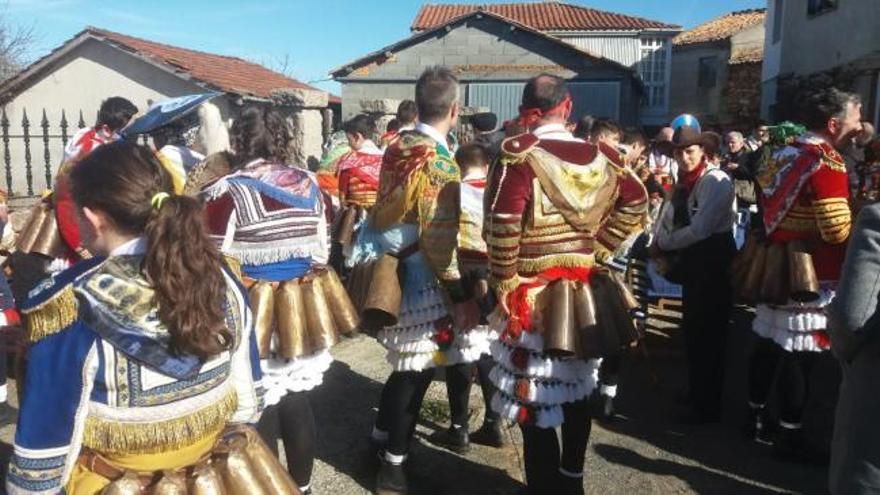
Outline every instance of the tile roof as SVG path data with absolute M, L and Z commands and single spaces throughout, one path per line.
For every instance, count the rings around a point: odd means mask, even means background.
M 736 51 L 735 53 L 731 54 L 728 63 L 732 65 L 750 63 L 763 62 L 763 45 L 760 46 L 752 47 Z
M 427 4 L 422 6 L 411 26 L 412 30 L 424 30 L 436 27 L 463 15 L 477 11 L 486 11 L 502 16 L 541 31 L 582 31 L 605 30 L 635 30 L 654 29 L 681 30 L 680 26 L 671 24 L 554 1 L 511 4 L 491 4 L 487 5 L 473 4 Z
M 212 54 L 178 47 L 133 37 L 89 26 L 85 31 L 94 36 L 105 39 L 139 54 L 153 59 L 160 63 L 171 66 L 176 70 L 186 72 L 193 78 L 225 92 L 265 98 L 269 97 L 272 90 L 286 88 L 320 90 L 262 66 L 237 57 Z M 330 95 L 330 103 L 342 101 L 337 97 Z
M 673 39 L 673 45 L 683 45 L 723 40 L 745 29 L 764 22 L 766 15 L 766 9 L 750 9 L 730 13 L 707 22 L 680 34 Z

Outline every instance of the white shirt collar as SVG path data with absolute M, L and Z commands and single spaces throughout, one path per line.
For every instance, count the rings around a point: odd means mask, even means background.
M 557 123 L 543 125 L 536 128 L 531 133 L 540 139 L 549 140 L 574 141 L 583 142 L 583 140 L 576 138 L 565 128 L 564 124 Z
M 435 128 L 427 124 L 421 122 L 416 125 L 415 130 L 424 134 L 432 138 L 445 149 L 448 154 L 449 150 L 447 142 L 447 138 L 439 131 Z
M 487 178 L 487 175 L 481 171 L 472 171 L 462 177 L 461 181 L 484 180 Z
M 145 254 L 147 249 L 147 242 L 145 237 L 136 237 L 117 247 L 110 252 L 110 256 L 138 255 Z

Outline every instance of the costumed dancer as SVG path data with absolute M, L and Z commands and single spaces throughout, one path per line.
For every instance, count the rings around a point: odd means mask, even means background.
M 496 364 L 491 377 L 498 390 L 491 405 L 504 419 L 518 422 L 523 433 L 526 479 L 529 493 L 543 494 L 583 493 L 583 467 L 591 424 L 588 397 L 596 386 L 600 356 L 615 354 L 638 337 L 621 288 L 597 262 L 607 259 L 626 238 L 640 229 L 647 211 L 647 195 L 640 181 L 624 167 L 617 151 L 602 144 L 594 145 L 575 138 L 564 128 L 573 104 L 564 79 L 544 73 L 530 80 L 524 88 L 519 124 L 530 132 L 504 140 L 499 161 L 491 171 L 487 191 L 487 237 L 491 285 L 500 304 L 488 322 L 502 337 L 491 345 Z M 554 428 L 562 427 L 562 450 Z
M 772 127 L 776 142 L 785 141 L 782 146 L 765 146 L 765 155 L 755 177 L 761 190 L 758 198 L 763 217 L 765 239 L 750 238 L 741 255 L 743 262 L 738 273 L 738 294 L 758 303 L 752 329 L 761 337 L 749 363 L 749 410 L 746 435 L 764 442 L 773 441 L 775 454 L 787 459 L 816 460 L 823 456 L 803 436 L 801 419 L 808 398 L 810 374 L 820 354 L 830 348 L 825 309 L 834 296 L 852 223 L 849 201 L 849 184 L 845 164 L 839 152 L 858 130 L 861 105 L 857 95 L 830 89 L 817 92 L 802 99 L 803 120 L 808 133 L 791 125 Z M 777 388 L 780 399 L 779 434 L 773 440 L 766 405 L 777 368 L 780 372 Z
M 414 431 L 421 403 L 435 373 L 435 367 L 475 361 L 481 352 L 470 346 L 465 334 L 479 322 L 479 308 L 464 289 L 458 267 L 457 238 L 459 227 L 459 192 L 460 171 L 447 147 L 446 136 L 459 117 L 458 81 L 448 68 L 432 67 L 423 72 L 417 82 L 415 91 L 420 120 L 414 131 L 401 134 L 386 150 L 380 183 L 379 199 L 359 235 L 350 263 L 375 260 L 371 296 L 381 296 L 396 288 L 397 300 L 376 301 L 387 309 L 389 326 L 378 325 L 377 339 L 388 350 L 387 358 L 393 369 L 384 386 L 372 438 L 384 450 L 376 488 L 382 493 L 407 493 L 407 481 L 403 466 Z M 363 304 L 364 325 L 369 329 L 374 324 L 367 318 L 374 298 Z M 398 283 L 397 264 L 403 264 L 402 279 Z
M 64 158 L 56 177 L 54 191 L 45 192 L 42 199 L 33 209 L 27 225 L 17 240 L 16 250 L 11 257 L 11 264 L 15 275 L 12 279 L 12 289 L 15 299 L 20 303 L 25 301 L 30 290 L 50 272 L 59 271 L 65 268 L 72 262 L 89 257 L 89 253 L 81 247 L 76 211 L 69 188 L 67 176 L 77 163 L 101 145 L 119 139 L 119 132 L 130 122 L 138 109 L 127 99 L 120 97 L 111 97 L 101 103 L 95 127 L 80 129 L 70 140 L 64 150 Z
M 339 197 L 341 208 L 337 211 L 333 231 L 333 249 L 331 265 L 338 269 L 342 266 L 342 258 L 349 248 L 357 228 L 369 210 L 376 202 L 379 185 L 379 178 L 384 152 L 376 146 L 371 137 L 375 132 L 373 119 L 369 115 L 361 114 L 344 123 L 343 127 L 352 150 L 337 161 L 336 169 Z
M 489 270 L 487 248 L 483 235 L 484 213 L 484 195 L 489 164 L 489 150 L 485 145 L 472 142 L 462 146 L 454 156 L 462 174 L 460 189 L 460 227 L 458 239 L 458 252 L 459 268 L 465 288 L 479 304 L 481 313 L 480 326 L 459 337 L 468 341 L 468 346 L 479 348 L 480 356 L 476 363 L 464 362 L 446 368 L 446 383 L 452 421 L 450 428 L 435 435 L 432 439 L 458 452 L 467 451 L 471 442 L 501 448 L 504 444 L 499 414 L 490 407 L 495 388 L 489 376 L 494 364 L 491 357 L 490 343 L 498 338 L 498 332 L 488 329 L 487 318 L 494 308 L 494 295 L 490 295 L 488 284 Z M 473 370 L 475 366 L 484 402 L 484 417 L 482 426 L 471 435 L 468 434 L 468 406 Z
M 15 447 L 6 478 L 6 493 L 92 495 L 99 493 L 186 493 L 187 484 L 211 484 L 235 472 L 205 460 L 228 424 L 256 422 L 262 407 L 261 376 L 253 332 L 253 319 L 246 292 L 211 241 L 203 225 L 201 205 L 195 199 L 172 195 L 172 180 L 149 148 L 121 142 L 102 146 L 77 164 L 67 176 L 72 198 L 83 217 L 82 245 L 96 256 L 52 277 L 39 286 L 23 307 L 33 343 L 15 439 Z M 183 486 L 182 491 L 162 491 Z M 280 464 L 276 470 L 286 476 Z
M 733 235 L 736 212 L 734 189 L 729 176 L 709 162 L 709 154 L 717 144 L 713 136 L 689 124 L 676 128 L 672 141 L 678 168 L 678 177 L 670 199 L 664 206 L 657 224 L 652 249 L 656 258 L 662 250 L 668 263 L 662 273 L 668 280 L 682 284 L 682 327 L 685 339 L 690 410 L 681 418 L 683 422 L 696 424 L 720 421 L 721 416 L 726 337 L 732 304 L 729 269 L 736 251 Z
M 397 123 L 395 128 L 387 129 L 385 133 L 380 137 L 380 143 L 383 149 L 387 148 L 391 144 L 398 139 L 401 133 L 414 130 L 416 126 L 418 118 L 418 109 L 415 101 L 409 100 L 403 100 L 398 106 L 395 119 Z
M 261 107 L 249 107 L 235 120 L 230 131 L 232 149 L 240 168 L 203 189 L 209 228 L 221 251 L 241 264 L 242 279 L 250 294 L 263 373 L 267 407 L 257 428 L 277 456 L 279 437 L 284 443 L 289 472 L 304 493 L 308 493 L 314 461 L 316 438 L 315 423 L 308 392 L 321 384 L 332 359 L 329 351 L 341 334 L 352 332 L 357 325 L 355 312 L 335 272 L 325 266 L 329 253 L 327 204 L 311 172 L 288 165 L 292 132 L 278 111 Z

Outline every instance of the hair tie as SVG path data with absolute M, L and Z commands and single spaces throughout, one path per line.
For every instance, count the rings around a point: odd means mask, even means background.
M 163 205 L 168 198 L 170 198 L 170 194 L 166 192 L 159 192 L 154 195 L 151 199 L 151 205 L 153 209 L 159 210 Z

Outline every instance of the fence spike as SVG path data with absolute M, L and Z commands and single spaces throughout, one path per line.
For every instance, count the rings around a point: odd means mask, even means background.
M 10 141 L 9 134 L 9 120 L 4 106 L 0 115 L 0 131 L 2 131 L 2 136 L 4 151 L 5 174 L 8 196 L 13 197 L 12 182 L 11 157 L 9 142 Z
M 78 124 L 77 124 L 79 129 L 85 128 L 86 126 L 83 116 L 82 110 L 80 108 L 79 113 L 79 119 Z
M 62 109 L 62 114 L 60 123 L 61 135 L 62 142 L 64 148 L 66 148 L 68 137 L 67 133 L 68 127 L 68 123 L 64 109 Z
M 33 187 L 33 180 L 30 145 L 30 134 L 29 130 L 30 124 L 27 114 L 26 109 L 23 109 L 23 116 L 22 123 L 24 146 L 25 166 L 27 189 L 28 196 L 34 196 Z
M 43 132 L 44 162 L 46 186 L 49 190 L 52 186 L 52 177 L 51 156 L 49 148 L 49 120 L 48 120 L 45 108 L 43 108 L 41 124 Z

